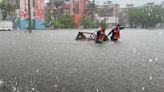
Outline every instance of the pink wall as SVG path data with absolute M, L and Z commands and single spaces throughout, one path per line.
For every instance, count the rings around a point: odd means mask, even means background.
M 45 19 L 44 18 L 44 0 L 35 0 L 35 18 L 41 20 Z
M 79 0 L 79 15 L 82 16 L 84 15 L 84 7 L 85 3 L 84 5 L 85 1 L 86 0 Z
M 27 18 L 28 18 L 28 0 L 20 0 L 20 18 L 24 19 Z

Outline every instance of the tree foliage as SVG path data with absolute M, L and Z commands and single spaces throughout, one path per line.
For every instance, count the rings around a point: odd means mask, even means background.
M 81 19 L 80 22 L 81 26 L 83 26 L 85 28 L 90 28 L 94 26 L 94 20 L 88 17 L 85 17 Z
M 54 19 L 52 23 L 54 28 L 74 28 L 74 20 L 73 16 L 64 15 L 62 16 L 61 16 L 57 18 Z
M 94 19 L 94 16 L 97 11 L 97 7 L 95 3 L 95 0 L 92 1 L 94 2 L 91 2 L 88 6 L 87 4 L 86 11 L 87 13 L 91 14 L 91 18 Z
M 133 27 L 138 27 L 138 26 L 146 28 L 149 27 L 154 27 L 159 23 L 163 23 L 164 21 L 164 7 L 161 5 L 152 5 L 150 6 L 146 5 L 144 6 L 139 7 L 133 8 L 135 7 L 129 8 L 128 9 L 129 18 L 130 26 Z
M 50 10 L 46 10 L 44 16 L 44 18 L 46 26 L 47 27 L 51 26 L 49 25 L 52 19 L 51 20 L 51 15 Z
M 9 15 L 13 16 L 14 12 L 15 12 L 15 8 L 16 6 L 9 3 L 9 0 L 2 0 L 2 2 L 0 4 L 0 8 L 2 12 L 3 16 L 3 20 L 7 19 L 7 15 Z
M 85 18 L 82 18 L 80 22 L 81 26 L 83 26 L 85 28 L 97 28 L 101 26 L 106 28 L 108 24 L 107 24 L 105 20 L 100 21 L 96 21 L 88 17 L 83 17 Z

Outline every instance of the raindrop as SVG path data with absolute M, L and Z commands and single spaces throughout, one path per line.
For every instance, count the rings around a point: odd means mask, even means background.
M 87 92 L 87 91 L 86 87 L 84 91 Z
M 150 64 L 153 60 L 151 59 L 149 59 Z
M 155 61 L 158 61 L 158 58 L 155 58 Z
M 32 91 L 36 90 L 34 89 L 36 88 L 32 88 Z
M 39 70 L 39 69 L 37 69 L 36 71 L 38 74 Z
M 14 45 L 17 43 L 13 42 L 11 43 Z
M 60 81 L 58 75 L 56 78 L 58 82 Z
M 0 80 L 0 88 L 4 87 L 4 81 Z
M 59 87 L 57 86 L 59 85 L 54 85 L 55 88 Z
M 150 75 L 149 80 L 152 80 L 152 76 L 151 77 Z
M 136 51 L 136 48 L 133 48 L 133 53 L 136 53 L 137 49 Z
M 14 79 L 17 80 L 16 76 Z
M 12 87 L 14 92 L 15 90 L 16 92 L 16 87 Z
M 142 55 L 140 54 L 142 53 L 138 53 L 138 56 Z
M 146 90 L 144 89 L 146 88 L 142 87 L 142 91 Z
M 18 84 L 16 81 L 15 85 L 17 86 Z
M 97 87 L 96 92 L 99 92 L 99 89 Z
M 148 13 L 148 17 L 149 16 L 152 14 Z

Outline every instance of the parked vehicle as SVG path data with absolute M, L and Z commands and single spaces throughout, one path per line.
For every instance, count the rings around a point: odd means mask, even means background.
M 4 21 L 0 20 L 0 31 L 9 31 L 13 30 L 13 25 L 12 21 L 8 21 L 4 20 L 6 21 L 2 20 Z

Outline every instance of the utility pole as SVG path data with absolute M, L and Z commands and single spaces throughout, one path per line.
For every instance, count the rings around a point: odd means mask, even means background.
M 28 26 L 29 32 L 30 33 L 32 33 L 32 25 L 31 21 L 32 23 L 31 18 L 31 4 L 30 0 L 28 0 L 28 10 L 29 22 Z

